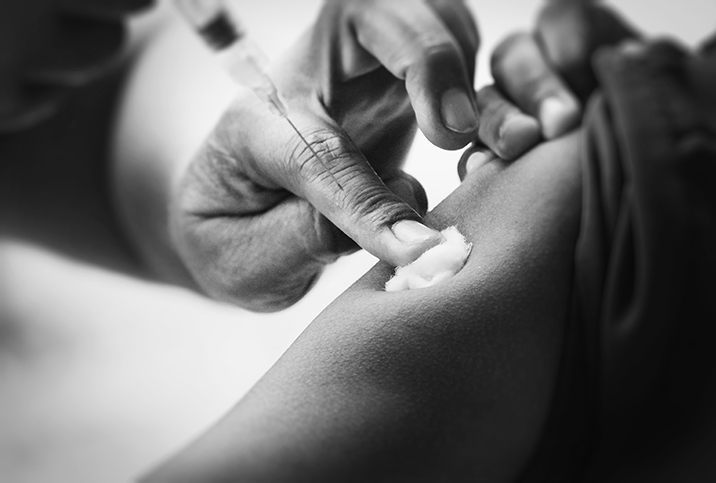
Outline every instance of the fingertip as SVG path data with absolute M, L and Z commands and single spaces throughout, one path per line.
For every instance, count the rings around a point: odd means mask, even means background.
M 578 124 L 580 115 L 580 107 L 578 102 L 574 99 L 570 97 L 548 97 L 541 102 L 539 109 L 539 117 L 542 129 L 542 135 L 547 139 L 552 139 L 569 131 Z
M 461 182 L 470 175 L 486 164 L 498 158 L 498 155 L 490 149 L 485 146 L 474 146 L 465 151 L 458 162 L 457 169 L 459 178 Z
M 486 163 L 493 160 L 497 157 L 493 152 L 488 150 L 489 151 L 477 151 L 470 155 L 467 160 L 465 164 L 465 176 L 469 175 L 477 170 Z
M 395 250 L 392 260 L 385 260 L 397 266 L 404 266 L 416 260 L 422 253 L 444 241 L 444 236 L 438 231 L 428 227 L 419 221 L 411 220 L 402 220 L 397 222 L 392 226 L 390 231 L 398 243 L 394 245 Z
M 516 114 L 506 118 L 502 125 L 500 126 L 497 144 L 497 151 L 501 158 L 508 160 L 512 160 L 524 153 L 538 143 L 541 135 L 540 126 L 537 120 L 529 116 L 522 114 Z
M 443 93 L 441 101 L 441 109 L 442 119 L 445 126 L 452 131 L 459 134 L 464 134 L 476 132 L 479 126 L 478 115 L 475 104 L 467 93 L 463 90 L 459 88 L 451 88 Z

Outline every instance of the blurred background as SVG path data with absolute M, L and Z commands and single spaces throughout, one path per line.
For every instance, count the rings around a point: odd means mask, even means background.
M 376 261 L 361 251 L 330 266 L 311 293 L 294 307 L 276 314 L 256 314 L 208 300 L 185 290 L 146 281 L 133 276 L 128 252 L 117 234 L 102 226 L 102 213 L 74 194 L 73 175 L 52 164 L 25 178 L 0 176 L 0 483 L 128 482 L 189 441 L 231 407 L 256 382 L 309 323 L 332 300 Z M 141 70 L 142 80 L 130 74 L 124 85 L 147 81 L 154 87 L 141 102 L 141 119 L 127 118 L 120 102 L 115 121 L 120 126 L 129 124 L 129 134 L 112 142 L 113 156 L 142 156 L 157 147 L 131 142 L 132 129 L 147 130 L 167 144 L 165 152 L 184 157 L 195 150 L 234 93 L 234 87 L 212 60 L 208 52 L 163 1 L 131 18 L 126 54 L 151 67 Z M 716 3 L 712 0 L 623 0 L 611 3 L 639 29 L 651 35 L 669 35 L 692 47 L 716 30 Z M 316 0 L 235 0 L 234 6 L 255 38 L 274 61 L 312 22 L 322 2 Z M 489 83 L 489 54 L 502 36 L 519 29 L 530 29 L 542 0 L 470 0 L 482 37 L 476 86 Z M 406 169 L 425 185 L 432 208 L 458 184 L 456 169 L 459 152 L 444 152 L 432 146 L 419 134 L 409 157 Z M 23 206 L 9 203 L 3 192 L 34 193 Z M 37 190 L 36 176 L 51 178 L 52 189 Z

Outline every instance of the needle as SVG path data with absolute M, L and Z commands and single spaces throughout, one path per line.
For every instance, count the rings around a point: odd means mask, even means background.
M 309 150 L 321 164 L 342 191 L 343 187 L 335 176 L 288 117 L 288 107 L 282 99 L 268 73 L 266 56 L 247 36 L 246 31 L 226 7 L 225 0 L 175 0 L 177 7 L 184 17 L 195 29 L 209 46 L 216 52 L 230 76 L 240 85 L 250 88 L 266 105 L 273 114 L 285 118 Z
M 324 161 L 322 159 L 315 151 L 300 132 L 293 123 L 287 115 L 285 118 L 306 146 L 320 163 L 321 163 L 325 170 L 331 177 L 342 191 L 345 190 L 341 184 Z

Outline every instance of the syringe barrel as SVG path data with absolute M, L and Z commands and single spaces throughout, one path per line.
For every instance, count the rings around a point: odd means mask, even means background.
M 253 41 L 246 35 L 246 31 L 226 7 L 225 0 L 175 0 L 177 7 L 184 17 L 201 35 L 217 54 L 225 69 L 236 83 L 252 90 L 268 107 L 275 114 L 285 118 L 287 114 L 287 107 L 280 97 L 274 84 L 267 73 L 268 67 L 268 59 Z

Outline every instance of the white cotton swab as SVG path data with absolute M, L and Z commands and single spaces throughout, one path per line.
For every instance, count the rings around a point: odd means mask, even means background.
M 386 283 L 385 290 L 390 292 L 423 288 L 435 285 L 453 276 L 462 269 L 472 248 L 472 244 L 467 242 L 464 236 L 453 226 L 447 228 L 441 232 L 445 238 L 444 242 L 428 250 L 412 263 L 403 267 L 398 267 L 393 277 Z

